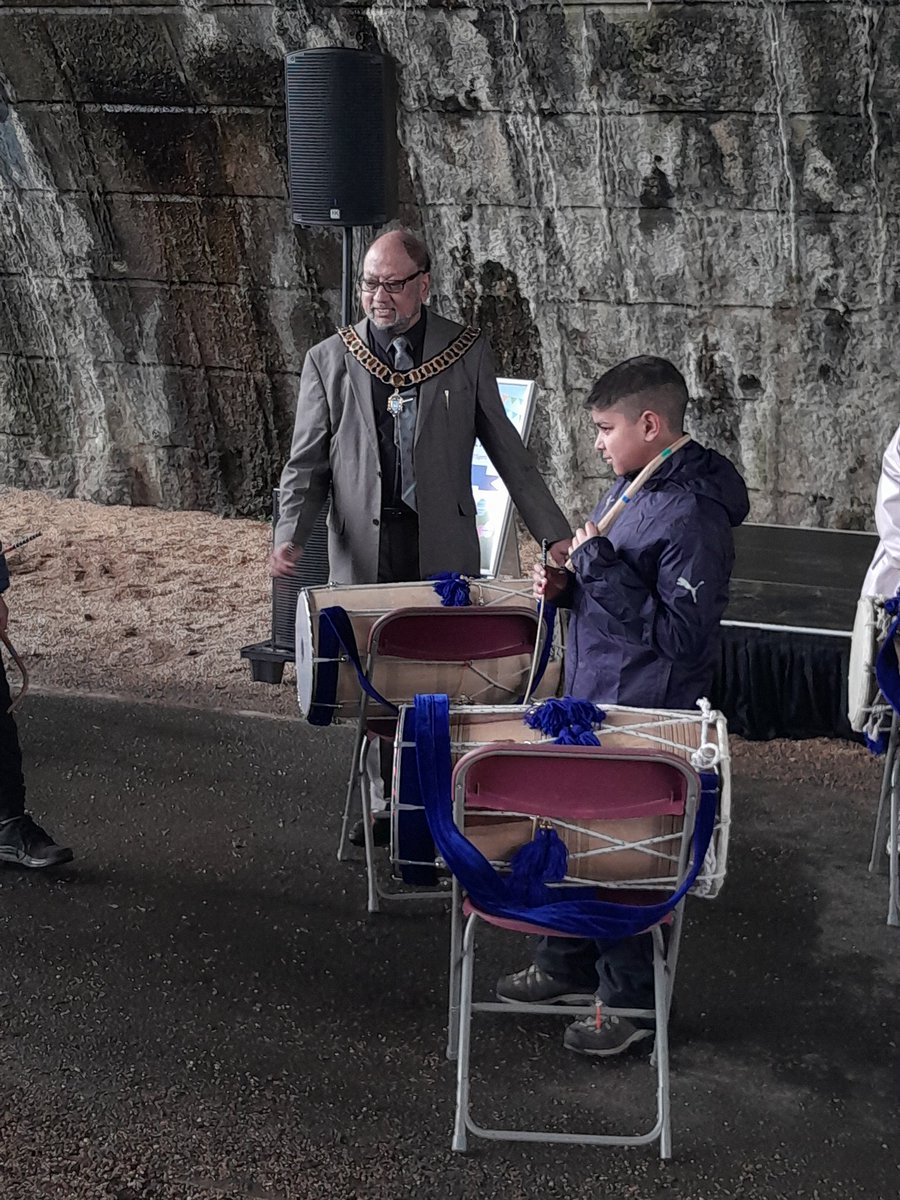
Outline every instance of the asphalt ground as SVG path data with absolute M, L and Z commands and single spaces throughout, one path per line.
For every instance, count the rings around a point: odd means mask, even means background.
M 900 931 L 885 927 L 886 880 L 866 873 L 873 798 L 772 779 L 736 783 L 729 881 L 716 901 L 691 900 L 676 991 L 672 1076 L 674 1160 L 662 1165 L 654 1147 L 609 1150 L 475 1142 L 468 1156 L 451 1154 L 454 1078 L 443 1052 L 447 923 L 433 908 L 367 918 L 361 867 L 334 859 L 348 743 L 347 730 L 317 731 L 294 722 L 86 699 L 36 696 L 23 708 L 21 724 L 34 812 L 77 850 L 75 863 L 52 874 L 0 869 L 0 1193 L 3 1200 L 266 1200 L 490 1196 L 649 1199 L 892 1197 L 899 1191 L 898 1002 Z M 560 1047 L 564 1020 L 482 1017 L 475 1029 L 475 1114 L 485 1119 L 611 1129 L 650 1119 L 654 1080 L 646 1059 L 584 1062 Z M 501 934 L 485 939 L 479 990 L 486 995 L 496 974 L 528 961 L 525 941 Z

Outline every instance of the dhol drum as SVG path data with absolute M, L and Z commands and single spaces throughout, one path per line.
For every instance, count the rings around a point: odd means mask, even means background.
M 719 778 L 719 808 L 713 837 L 701 871 L 691 891 L 709 899 L 718 894 L 725 877 L 730 825 L 731 784 L 727 724 L 723 715 L 704 706 L 696 711 L 657 711 L 610 706 L 597 736 L 602 746 L 612 749 L 651 749 L 677 755 L 701 770 L 715 772 Z M 569 852 L 568 878 L 613 883 L 618 879 L 635 879 L 635 855 L 640 856 L 647 887 L 664 889 L 671 883 L 680 834 L 674 817 L 644 818 L 646 828 L 639 828 L 640 817 L 621 823 L 613 821 L 586 821 L 583 827 L 556 827 Z M 435 853 L 420 793 L 414 739 L 414 709 L 403 706 L 396 736 L 391 804 L 392 835 L 391 854 L 397 873 L 410 886 L 432 886 L 437 878 Z M 487 707 L 450 706 L 451 756 L 454 763 L 470 750 L 494 742 L 534 743 L 553 740 L 524 724 L 525 706 Z M 534 835 L 534 821 L 505 819 L 486 809 L 482 814 L 469 809 L 466 816 L 465 835 L 492 862 L 504 862 Z M 647 850 L 615 850 L 616 840 L 636 841 L 636 834 Z
M 884 608 L 885 596 L 864 596 L 858 601 L 852 636 L 848 676 L 848 718 L 852 729 L 875 742 L 879 733 L 890 728 L 892 710 L 885 698 L 881 695 L 875 672 L 875 662 L 890 626 L 890 618 Z
M 355 666 L 339 646 L 322 653 L 323 633 L 320 622 L 322 610 L 336 606 L 346 611 L 364 667 L 371 631 L 379 619 L 399 609 L 441 609 L 441 597 L 429 581 L 389 584 L 332 586 L 306 589 L 299 594 L 296 621 L 296 662 L 298 702 L 304 716 L 320 725 L 358 717 L 361 689 Z M 412 661 L 384 656 L 373 663 L 369 682 L 382 697 L 396 705 L 410 702 L 417 693 L 443 692 L 455 700 L 484 704 L 516 703 L 526 690 L 532 663 L 530 652 L 476 661 Z M 531 580 L 469 580 L 470 607 L 515 608 L 532 615 L 537 612 Z M 535 696 L 555 695 L 560 677 L 561 651 L 556 643 Z M 372 701 L 369 712 L 371 716 L 389 715 L 385 708 Z

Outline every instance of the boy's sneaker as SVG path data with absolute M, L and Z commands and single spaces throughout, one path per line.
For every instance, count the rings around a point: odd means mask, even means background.
M 27 813 L 0 824 L 0 862 L 10 863 L 32 869 L 38 869 L 60 865 L 73 860 L 73 853 L 71 849 L 57 845 L 49 835 Z
M 597 1029 L 595 1017 L 589 1017 L 573 1022 L 565 1031 L 563 1044 L 566 1049 L 588 1056 L 607 1057 L 624 1053 L 645 1040 L 654 1038 L 655 1029 L 636 1025 L 626 1018 L 611 1015 L 603 1017 L 601 1027 Z
M 496 994 L 499 1000 L 509 1003 L 560 1004 L 580 1005 L 592 1003 L 594 998 L 592 990 L 588 988 L 581 990 L 544 972 L 533 962 L 526 968 L 520 971 L 500 978 L 496 986 Z

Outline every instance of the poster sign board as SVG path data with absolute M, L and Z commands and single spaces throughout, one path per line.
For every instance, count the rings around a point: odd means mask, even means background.
M 483 576 L 494 577 L 499 573 L 507 538 L 513 532 L 511 499 L 505 485 L 494 469 L 483 447 L 476 440 L 472 464 L 472 487 L 476 510 L 476 522 L 481 552 L 480 569 Z M 522 439 L 527 444 L 533 414 L 535 395 L 535 382 L 530 380 L 498 379 L 499 389 L 506 413 Z

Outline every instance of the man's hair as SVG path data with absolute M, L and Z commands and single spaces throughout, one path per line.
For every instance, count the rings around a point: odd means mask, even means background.
M 662 417 L 672 432 L 682 432 L 685 409 L 689 399 L 686 383 L 680 371 L 668 360 L 655 356 L 637 356 L 619 363 L 604 374 L 595 382 L 584 403 L 585 409 L 601 411 L 615 406 L 624 412 L 630 421 L 634 421 L 645 411 L 653 411 Z
M 378 241 L 389 234 L 398 235 L 402 245 L 407 254 L 415 264 L 418 270 L 427 273 L 431 271 L 431 258 L 427 245 L 421 236 L 405 227 L 397 227 L 397 228 L 385 230 L 370 244 L 367 250 Z

